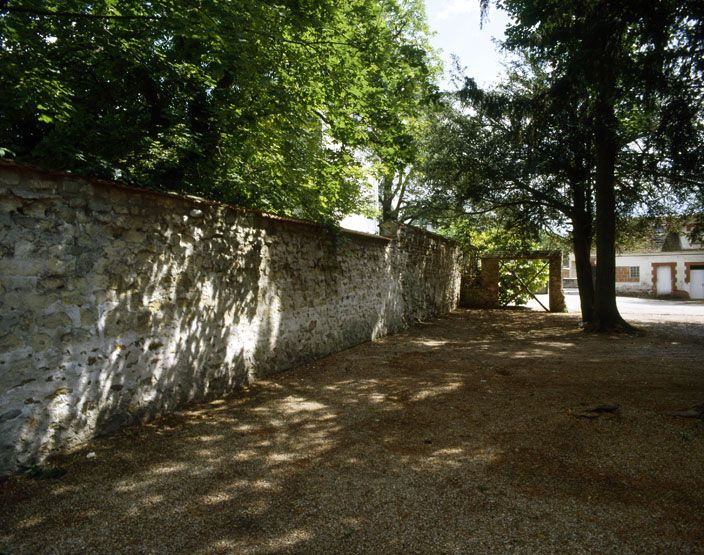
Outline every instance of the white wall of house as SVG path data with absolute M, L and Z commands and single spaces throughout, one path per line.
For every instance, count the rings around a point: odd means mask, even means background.
M 686 232 L 680 235 L 680 240 L 682 248 L 687 250 L 694 249 L 704 249 L 704 243 L 700 242 L 691 242 L 689 236 Z
M 617 292 L 628 293 L 672 294 L 691 298 L 704 298 L 704 288 L 701 281 L 704 277 L 704 270 L 691 268 L 704 267 L 704 250 L 689 249 L 685 251 L 642 253 L 630 253 L 616 256 L 617 277 L 616 286 Z M 570 258 L 570 278 L 576 278 L 576 273 L 573 254 Z M 670 284 L 664 283 L 664 279 L 671 278 L 673 269 L 675 273 L 674 280 Z M 657 282 L 658 274 L 660 278 L 660 288 Z M 657 269 L 661 267 L 659 275 Z
M 681 227 L 679 234 L 679 241 L 680 245 L 683 250 L 704 250 L 704 243 L 700 242 L 693 242 L 690 237 L 693 230 L 694 226 L 693 224 L 686 224 Z
M 372 234 L 379 234 L 379 225 L 377 219 L 369 216 L 371 215 L 355 214 L 348 215 L 339 222 L 340 227 L 344 229 Z M 370 178 L 369 183 L 369 189 L 364 192 L 363 197 L 365 201 L 370 203 L 376 211 L 380 211 L 380 207 L 378 199 L 378 184 L 375 180 Z
M 344 229 L 372 234 L 379 234 L 379 226 L 377 220 L 358 214 L 353 214 L 347 216 L 340 221 L 340 226 Z
M 629 291 L 658 292 L 657 276 L 660 275 L 660 293 L 665 292 L 669 289 L 668 284 L 662 284 L 663 277 L 670 276 L 673 269 L 675 270 L 673 293 L 684 292 L 689 296 L 691 287 L 691 274 L 689 280 L 686 280 L 686 263 L 699 263 L 704 266 L 704 251 L 698 252 L 691 250 L 687 252 L 682 251 L 672 252 L 648 253 L 639 254 L 633 253 L 616 257 L 616 267 L 638 267 L 639 282 L 630 282 L 616 281 L 617 291 Z M 674 266 L 667 268 L 665 264 L 674 264 Z M 664 268 L 659 275 L 658 267 Z

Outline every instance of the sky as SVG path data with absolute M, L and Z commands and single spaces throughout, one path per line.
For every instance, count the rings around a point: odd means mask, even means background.
M 489 12 L 489 18 L 480 30 L 480 21 L 479 0 L 425 0 L 428 23 L 435 34 L 430 40 L 434 47 L 442 50 L 441 55 L 445 68 L 444 88 L 450 88 L 450 73 L 452 67 L 451 54 L 458 56 L 467 76 L 473 77 L 479 85 L 485 87 L 497 81 L 503 72 L 501 54 L 492 39 L 504 39 L 503 31 L 508 21 L 507 15 L 492 5 Z

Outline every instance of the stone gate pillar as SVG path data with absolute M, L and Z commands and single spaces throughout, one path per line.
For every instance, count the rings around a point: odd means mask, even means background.
M 562 276 L 561 272 L 562 266 L 562 255 L 560 254 L 549 258 L 549 280 L 548 284 L 549 302 L 549 308 L 550 312 L 564 312 L 566 309 L 565 301 L 562 286 Z
M 484 290 L 485 296 L 487 303 L 487 308 L 499 307 L 499 288 L 498 284 L 499 280 L 499 259 L 495 258 L 481 258 L 481 285 Z

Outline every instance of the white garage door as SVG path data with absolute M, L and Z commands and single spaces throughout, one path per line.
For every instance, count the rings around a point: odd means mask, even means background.
M 657 295 L 667 295 L 672 293 L 672 274 L 671 276 L 672 268 L 669 266 L 657 266 L 656 281 L 656 291 Z
M 695 267 L 690 270 L 690 297 L 693 299 L 704 299 L 704 265 L 701 267 Z

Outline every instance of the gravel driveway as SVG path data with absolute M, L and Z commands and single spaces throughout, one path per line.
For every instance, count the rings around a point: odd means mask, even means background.
M 66 474 L 52 479 L 13 478 L 0 484 L 0 553 L 496 553 L 704 553 L 704 421 L 663 414 L 704 403 L 704 342 L 654 327 L 644 336 L 596 336 L 578 331 L 576 315 L 505 311 L 463 311 L 377 342 L 368 343 L 258 383 L 248 391 L 95 442 L 82 451 L 53 461 Z

